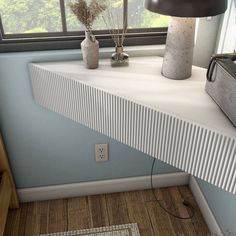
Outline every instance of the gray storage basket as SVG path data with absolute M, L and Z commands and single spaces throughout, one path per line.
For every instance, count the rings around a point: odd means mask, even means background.
M 236 127 L 236 64 L 232 61 L 236 59 L 236 54 L 230 54 L 228 55 L 217 55 L 213 57 L 208 69 L 206 87 L 205 86 L 206 91 L 218 105 Z

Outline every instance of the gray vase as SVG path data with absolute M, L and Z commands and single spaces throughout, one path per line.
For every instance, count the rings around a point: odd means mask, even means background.
M 85 63 L 86 68 L 90 69 L 94 69 L 98 68 L 99 60 L 99 43 L 95 38 L 91 31 L 85 31 L 85 39 L 82 41 L 81 46 L 82 54 L 84 63 Z

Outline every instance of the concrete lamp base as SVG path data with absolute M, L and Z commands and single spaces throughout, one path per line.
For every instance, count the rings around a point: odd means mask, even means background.
M 190 77 L 192 72 L 193 53 L 194 43 L 195 28 L 196 18 L 190 18 L 172 17 L 168 28 L 168 32 L 166 45 L 166 49 L 163 61 L 162 72 L 163 75 L 168 78 L 178 80 L 186 79 Z

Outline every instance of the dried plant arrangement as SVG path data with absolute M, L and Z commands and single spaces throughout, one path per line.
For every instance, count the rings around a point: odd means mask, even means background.
M 115 43 L 115 52 L 112 54 L 111 59 L 111 65 L 112 67 L 123 66 L 128 66 L 129 64 L 129 56 L 128 54 L 124 52 L 124 48 L 123 47 L 125 39 L 127 33 L 128 9 L 128 0 L 120 0 L 121 4 L 122 4 L 120 8 L 116 8 L 114 13 L 114 9 L 108 4 L 108 8 L 106 12 L 106 15 L 103 15 L 103 19 L 114 43 Z
M 99 0 L 93 0 L 89 1 L 83 0 L 77 0 L 75 1 L 70 3 L 69 5 L 71 9 L 71 10 L 77 18 L 85 27 L 87 31 L 91 31 L 94 22 L 102 12 L 106 10 L 106 4 Z M 89 4 L 87 3 L 90 2 Z
M 89 69 L 96 69 L 99 65 L 99 43 L 96 39 L 92 32 L 92 27 L 94 22 L 103 11 L 105 11 L 106 7 L 106 6 L 102 0 L 75 0 L 69 4 L 71 10 L 80 22 L 84 25 L 86 29 L 85 34 L 85 38 L 81 43 L 81 49 L 85 66 Z
M 118 11 L 115 12 L 111 10 L 113 8 L 108 4 L 110 3 L 105 4 L 108 6 L 106 11 L 106 15 L 104 15 L 102 16 L 107 28 L 108 29 L 112 39 L 115 44 L 116 47 L 120 47 L 123 46 L 127 32 L 127 24 L 128 16 L 127 5 L 128 1 L 127 0 L 123 0 L 122 2 L 121 0 L 123 7 L 122 12 L 118 12 Z M 123 19 L 120 19 L 119 15 L 122 14 L 123 14 Z

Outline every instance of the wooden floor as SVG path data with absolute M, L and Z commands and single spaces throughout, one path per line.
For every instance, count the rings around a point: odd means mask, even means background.
M 155 201 L 151 190 L 149 190 L 92 196 L 58 200 L 37 202 L 22 204 L 19 210 L 10 211 L 8 217 L 5 234 L 4 236 L 30 236 L 44 233 L 48 233 L 79 229 L 112 225 L 137 222 L 141 236 L 196 235 L 204 236 L 209 235 L 209 231 L 196 203 L 187 185 L 178 187 L 165 188 L 156 190 L 157 196 L 168 209 L 182 216 L 188 216 L 190 212 L 181 204 L 181 199 L 184 198 L 191 202 L 195 209 L 195 217 L 191 220 L 178 220 L 166 214 Z

